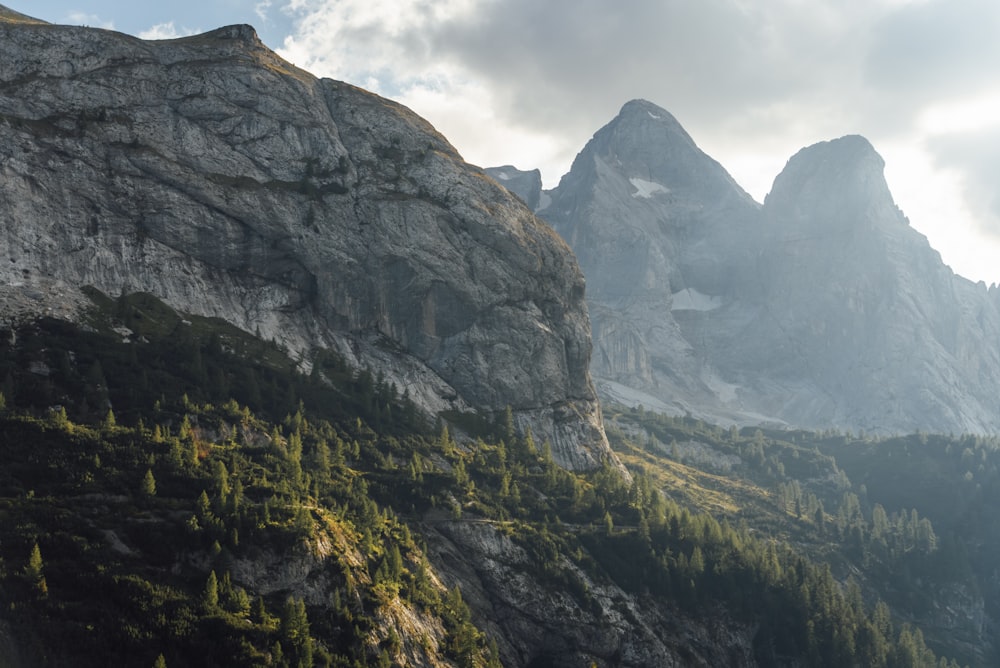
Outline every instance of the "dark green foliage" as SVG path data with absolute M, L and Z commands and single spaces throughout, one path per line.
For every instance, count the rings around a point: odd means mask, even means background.
M 444 657 L 460 666 L 499 665 L 499 657 L 457 588 L 442 592 L 409 521 L 432 515 L 494 522 L 529 554 L 539 584 L 570 593 L 583 609 L 602 614 L 580 570 L 593 580 L 612 580 L 628 591 L 654 594 L 697 617 L 719 609 L 759 627 L 754 649 L 763 665 L 799 660 L 809 665 L 902 665 L 931 658 L 918 631 L 893 624 L 884 606 L 864 607 L 859 597 L 845 596 L 830 571 L 779 543 L 680 506 L 637 468 L 629 484 L 611 467 L 581 476 L 555 466 L 548 443 L 515 434 L 509 411 L 494 421 L 460 415 L 430 430 L 406 399 L 382 379 L 353 372 L 331 353 L 319 353 L 307 377 L 279 349 L 215 321 L 181 317 L 147 295 L 133 295 L 111 300 L 95 294 L 99 306 L 87 333 L 58 321 L 41 321 L 0 339 L 6 408 L 0 410 L 0 564 L 0 611 L 37 665 L 118 665 L 229 666 L 393 665 L 406 643 L 394 629 L 381 638 L 372 612 L 383 605 L 404 603 L 441 621 Z M 798 474 L 823 476 L 837 470 L 832 458 L 791 442 L 640 416 L 663 442 L 697 433 L 751 461 L 750 476 L 776 487 Z M 853 502 L 836 482 L 810 493 L 787 487 L 784 512 L 808 529 L 822 519 L 830 531 L 846 533 L 860 526 L 865 540 L 895 544 L 896 506 L 885 503 L 881 513 Z M 320 541 L 338 546 L 324 561 L 322 580 L 330 585 L 330 601 L 314 606 L 295 590 L 264 593 L 237 579 L 236 561 L 315 550 Z M 898 540 L 903 553 L 928 537 L 921 511 L 903 518 Z M 128 344 L 111 331 L 109 317 L 137 333 Z M 823 506 L 843 507 L 844 521 L 823 515 Z M 349 560 L 337 550 L 356 551 L 363 563 Z M 482 440 L 455 437 L 461 428 Z

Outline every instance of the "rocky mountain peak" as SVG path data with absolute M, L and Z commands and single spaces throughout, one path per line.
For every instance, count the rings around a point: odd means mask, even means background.
M 884 176 L 884 161 L 867 139 L 856 134 L 818 143 L 801 150 L 792 157 L 775 180 L 771 191 L 765 199 L 765 209 L 774 214 L 771 218 L 778 220 L 793 218 L 800 219 L 798 224 L 815 225 L 837 224 L 850 226 L 884 220 L 888 212 L 890 218 L 902 217 L 890 215 L 896 208 Z M 822 212 L 822 216 L 799 216 L 807 211 Z
M 654 207 L 668 201 L 685 206 L 689 203 L 710 201 L 720 207 L 730 206 L 738 199 L 743 204 L 752 204 L 752 200 L 735 182 L 721 165 L 703 152 L 673 115 L 659 106 L 644 100 L 632 100 L 624 105 L 617 116 L 597 132 L 576 158 L 570 171 L 553 194 L 553 211 L 572 209 L 573 203 L 565 198 L 566 192 L 601 189 L 607 197 L 644 202 Z
M 609 125 L 614 126 L 621 131 L 641 131 L 645 129 L 665 143 L 679 142 L 694 147 L 694 141 L 683 127 L 671 113 L 651 102 L 641 99 L 635 99 L 624 104 L 616 117 Z
M 533 212 L 539 208 L 542 195 L 542 180 L 540 170 L 536 169 L 524 171 L 510 165 L 486 169 L 485 172 L 503 186 L 523 200 Z
M 246 24 L 235 24 L 233 25 L 225 26 L 203 34 L 199 37 L 206 39 L 237 40 L 255 46 L 259 46 L 265 48 L 253 26 Z

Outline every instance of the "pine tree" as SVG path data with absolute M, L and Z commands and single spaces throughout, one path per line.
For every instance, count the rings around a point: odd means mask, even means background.
M 211 610 L 215 609 L 218 605 L 219 601 L 218 579 L 214 570 L 212 570 L 207 579 L 203 595 L 203 601 L 206 607 Z
M 117 422 L 113 410 L 109 407 L 104 419 L 102 423 L 102 428 L 106 431 L 110 431 L 114 430 L 117 425 Z
M 281 619 L 280 633 L 282 638 L 295 653 L 299 666 L 312 666 L 314 649 L 305 605 L 303 599 L 288 596 Z
M 143 498 L 153 498 L 156 494 L 156 482 L 151 469 L 147 469 L 147 470 L 140 486 L 140 493 Z
M 43 570 L 43 562 L 42 557 L 38 543 L 35 542 L 31 551 L 25 571 L 25 577 L 34 588 L 39 593 L 43 596 L 47 594 L 47 585 Z

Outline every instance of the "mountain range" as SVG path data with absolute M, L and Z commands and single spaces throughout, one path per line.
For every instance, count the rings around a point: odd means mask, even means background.
M 342 82 L 316 78 L 279 58 L 244 24 L 174 40 L 146 41 L 112 31 L 45 24 L 0 6 L 0 538 L 0 665 L 510 666 L 939 665 L 915 624 L 926 626 L 933 650 L 986 666 L 995 653 L 997 527 L 990 522 L 1000 471 L 996 440 L 916 436 L 881 442 L 787 429 L 794 426 L 983 431 L 995 429 L 995 295 L 952 274 L 892 204 L 875 150 L 858 136 L 807 148 L 791 160 L 763 205 L 756 203 L 658 106 L 634 100 L 587 145 L 556 190 L 542 191 L 539 172 L 470 166 L 430 124 L 402 106 Z M 608 398 L 658 409 L 648 413 L 598 401 L 598 387 Z M 898 466 L 925 483 L 919 490 L 894 478 Z
M 884 161 L 861 136 L 848 136 L 806 147 L 790 159 L 762 205 L 754 201 L 715 160 L 706 155 L 667 111 L 645 101 L 632 101 L 585 146 L 557 187 L 536 196 L 537 178 L 521 193 L 571 246 L 585 275 L 594 341 L 591 369 L 604 398 L 729 425 L 766 424 L 885 433 L 913 432 L 995 433 L 1000 427 L 1000 307 L 996 291 L 954 274 L 894 203 L 883 175 Z M 512 187 L 516 169 L 486 170 Z

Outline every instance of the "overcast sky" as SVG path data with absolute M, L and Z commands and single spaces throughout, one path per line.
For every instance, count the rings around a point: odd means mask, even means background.
M 404 103 L 432 122 L 470 162 L 484 166 L 512 164 L 523 169 L 540 168 L 547 188 L 556 185 L 586 141 L 630 99 L 645 98 L 674 114 L 703 150 L 717 160 L 760 202 L 789 157 L 804 146 L 848 134 L 866 135 L 886 161 L 886 175 L 897 204 L 958 274 L 989 283 L 1000 282 L 1000 1 L 984 0 L 179 0 L 161 3 L 107 0 L 0 0 L 11 8 L 48 21 L 106 27 L 149 38 L 178 36 L 233 23 L 253 23 L 264 41 L 289 60 L 315 74 L 348 81 Z

